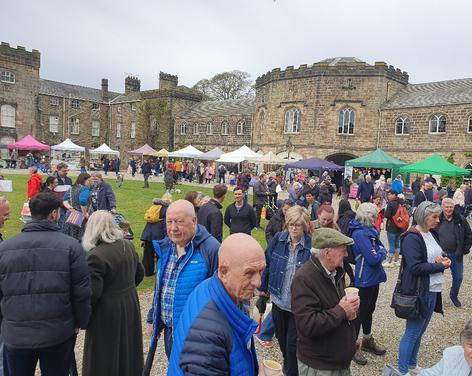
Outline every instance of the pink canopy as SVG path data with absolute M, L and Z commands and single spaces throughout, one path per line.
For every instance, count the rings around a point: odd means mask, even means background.
M 51 146 L 43 144 L 35 139 L 31 135 L 27 135 L 22 139 L 12 144 L 8 144 L 8 148 L 10 149 L 27 150 L 49 150 Z

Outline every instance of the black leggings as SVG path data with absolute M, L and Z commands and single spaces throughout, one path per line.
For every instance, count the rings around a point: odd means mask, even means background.
M 371 334 L 372 328 L 372 324 L 373 312 L 375 311 L 379 290 L 379 284 L 367 287 L 359 287 L 360 308 L 359 309 L 359 318 L 357 326 L 357 337 L 359 334 L 361 324 L 362 326 L 363 334 L 367 335 Z
M 283 367 L 284 375 L 289 376 L 298 376 L 298 367 L 296 353 L 296 347 L 297 335 L 294 317 L 292 313 L 281 309 L 274 304 L 272 306 L 272 316 L 275 329 L 275 334 L 278 340 L 281 352 L 282 352 L 284 363 Z

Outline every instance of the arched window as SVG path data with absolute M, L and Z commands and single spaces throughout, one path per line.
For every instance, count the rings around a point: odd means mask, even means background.
M 10 83 L 14 83 L 16 82 L 15 75 L 13 72 L 7 71 L 2 71 L 0 75 L 0 81 Z
M 468 122 L 468 132 L 471 133 L 472 133 L 472 114 L 470 117 L 469 115 Z
M 194 135 L 198 135 L 199 133 L 199 124 L 197 123 L 194 124 L 193 133 Z
M 207 123 L 206 129 L 206 133 L 207 135 L 211 135 L 213 134 L 212 123 Z
M 299 133 L 300 131 L 300 112 L 297 108 L 292 108 L 287 111 L 285 115 L 285 123 L 284 132 L 287 133 Z
M 80 134 L 80 120 L 77 118 L 71 118 L 71 134 Z
M 221 134 L 224 135 L 228 135 L 228 123 L 227 121 L 223 121 L 221 125 Z
M 446 133 L 446 118 L 444 115 L 440 114 L 435 114 L 430 118 L 429 123 L 429 133 L 432 134 L 439 134 Z
M 183 123 L 181 123 L 180 128 L 180 134 L 182 135 L 186 135 L 187 131 L 187 127 L 185 122 Z
M 405 116 L 401 116 L 403 117 L 398 118 L 395 123 L 395 134 L 398 135 L 409 135 L 410 133 L 411 122 L 409 118 Z
M 15 128 L 15 109 L 13 106 L 9 105 L 2 105 L 0 108 L 0 123 L 2 127 Z
M 242 120 L 237 123 L 237 127 L 236 131 L 237 135 L 242 135 L 244 134 L 245 122 L 246 121 Z
M 343 108 L 339 113 L 338 129 L 337 133 L 340 134 L 347 134 L 351 135 L 354 134 L 355 122 L 355 111 L 351 108 Z

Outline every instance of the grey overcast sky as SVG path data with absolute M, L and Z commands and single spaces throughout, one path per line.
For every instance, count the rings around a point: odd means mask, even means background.
M 78 1 L 50 0 L 2 0 L 0 8 L 0 40 L 41 52 L 41 78 L 100 88 L 100 78 L 108 78 L 110 90 L 123 92 L 125 74 L 139 75 L 142 89 L 157 88 L 159 71 L 178 75 L 180 84 L 191 86 L 202 78 L 209 78 L 219 72 L 237 69 L 249 72 L 253 80 L 260 75 L 276 67 L 284 68 L 289 65 L 311 64 L 329 57 L 353 56 L 372 64 L 376 61 L 384 61 L 410 73 L 410 82 L 415 83 L 472 77 L 471 18 L 472 2 L 468 0 L 220 0 L 82 0 Z

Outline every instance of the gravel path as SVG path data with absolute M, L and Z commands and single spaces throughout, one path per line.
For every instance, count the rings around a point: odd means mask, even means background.
M 458 335 L 465 324 L 472 316 L 472 296 L 469 288 L 472 284 L 472 277 L 469 273 L 465 272 L 463 285 L 460 296 L 465 308 L 459 309 L 454 308 L 448 297 L 448 293 L 451 283 L 450 271 L 445 271 L 446 281 L 444 288 L 443 300 L 445 316 L 434 314 L 430 324 L 423 338 L 419 356 L 419 366 L 429 366 L 438 361 L 444 348 L 458 343 Z M 376 339 L 387 347 L 387 352 L 386 356 L 375 356 L 367 353 L 368 364 L 362 367 L 352 363 L 352 376 L 366 376 L 381 375 L 385 363 L 396 365 L 398 345 L 404 329 L 404 321 L 395 317 L 392 310 L 389 306 L 399 268 L 387 269 L 388 281 L 381 285 L 378 303 L 374 318 L 373 331 Z M 161 376 L 166 374 L 167 362 L 161 341 L 156 352 L 152 375 Z M 274 347 L 270 349 L 264 348 L 257 344 L 258 359 L 273 359 L 281 362 L 281 355 L 277 343 L 274 341 Z M 143 320 L 143 328 L 145 328 L 144 319 L 152 302 L 152 292 L 142 292 L 140 296 L 141 307 Z M 77 362 L 80 370 L 84 336 L 82 331 L 76 347 Z M 466 256 L 464 266 L 466 271 L 470 270 L 472 262 L 470 256 Z M 144 333 L 144 347 L 146 355 L 149 342 L 148 336 Z M 340 351 L 342 351 L 342 344 L 340 344 Z

